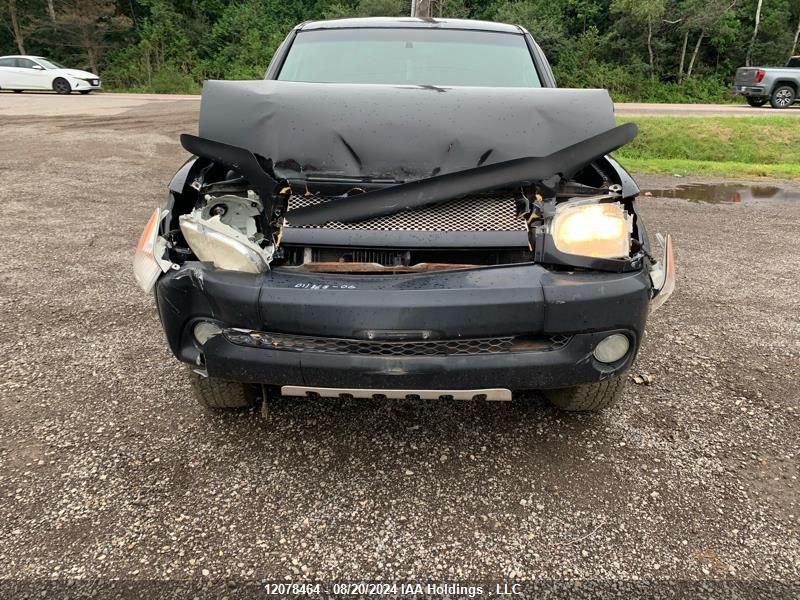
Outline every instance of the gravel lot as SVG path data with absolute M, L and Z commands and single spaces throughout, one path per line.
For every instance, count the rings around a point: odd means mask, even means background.
M 195 131 L 196 102 L 178 100 L 131 107 L 115 115 L 37 117 L 26 115 L 22 101 L 0 121 L 0 196 L 6 209 L 0 241 L 0 499 L 0 579 L 188 580 L 215 584 L 240 580 L 367 579 L 518 581 L 557 579 L 800 581 L 798 450 L 800 446 L 800 268 L 797 260 L 800 207 L 797 203 L 702 204 L 676 199 L 643 198 L 649 228 L 674 234 L 679 271 L 678 288 L 670 303 L 653 317 L 635 371 L 654 375 L 652 386 L 629 384 L 627 402 L 596 416 L 559 414 L 537 397 L 511 403 L 331 401 L 279 400 L 266 420 L 257 413 L 208 414 L 195 405 L 181 366 L 168 352 L 151 299 L 134 286 L 130 265 L 136 240 L 153 207 L 162 201 L 168 179 L 185 158 L 176 134 Z M 641 177 L 642 187 L 663 188 L 686 179 Z M 0 104 L 20 100 L 3 94 Z

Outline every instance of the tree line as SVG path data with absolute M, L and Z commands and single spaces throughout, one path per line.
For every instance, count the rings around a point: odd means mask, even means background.
M 434 17 L 469 18 L 518 23 L 529 29 L 550 58 L 560 86 L 609 88 L 617 100 L 682 101 L 719 101 L 729 98 L 729 87 L 736 67 L 748 64 L 779 65 L 800 51 L 800 0 L 417 0 Z M 107 88 L 161 92 L 195 92 L 205 78 L 261 78 L 276 47 L 294 25 L 305 20 L 362 16 L 409 15 L 411 0 L 0 0 L 0 54 L 37 54 L 100 73 Z

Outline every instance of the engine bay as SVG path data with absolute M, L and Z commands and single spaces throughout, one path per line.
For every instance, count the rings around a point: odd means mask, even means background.
M 629 234 L 635 233 L 634 197 L 624 197 L 613 167 L 602 159 L 585 166 L 569 180 L 559 180 L 555 186 L 520 185 L 477 193 L 417 208 L 410 208 L 378 217 L 295 226 L 290 221 L 292 210 L 370 196 L 368 192 L 387 188 L 387 183 L 339 181 L 276 181 L 270 211 L 249 181 L 235 170 L 200 157 L 192 168 L 181 193 L 173 193 L 173 208 L 165 241 L 171 262 L 179 264 L 191 259 L 212 263 L 218 268 L 257 273 L 276 268 L 323 273 L 351 273 L 355 274 L 412 273 L 522 263 L 536 261 L 537 235 L 544 234 L 558 207 L 572 203 L 615 204 L 629 217 Z M 642 246 L 635 234 L 622 252 L 604 259 L 629 260 Z M 370 243 L 347 242 L 336 244 L 336 233 L 370 234 Z M 424 239 L 427 233 L 449 242 L 445 245 Z M 317 240 L 322 233 L 334 234 L 332 239 Z M 389 236 L 405 243 L 389 243 Z M 455 236 L 463 242 L 450 243 Z

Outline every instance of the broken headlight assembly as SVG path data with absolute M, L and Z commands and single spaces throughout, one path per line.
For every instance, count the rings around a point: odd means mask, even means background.
M 216 268 L 251 273 L 259 273 L 267 270 L 269 260 L 262 249 L 249 239 L 229 226 L 225 225 L 218 216 L 204 220 L 193 214 L 180 216 L 180 227 L 186 241 L 194 254 L 200 261 L 213 263 Z
M 572 201 L 557 206 L 551 222 L 550 230 L 554 245 L 558 251 L 566 254 L 605 259 L 627 258 L 630 253 L 633 225 L 631 216 L 619 202 L 570 205 Z
M 195 209 L 190 213 L 179 217 L 180 229 L 190 248 L 199 261 L 212 263 L 218 269 L 252 273 L 260 273 L 268 270 L 275 248 L 271 243 L 263 247 L 258 243 L 266 241 L 257 228 L 257 222 L 263 209 L 260 199 L 253 191 L 248 191 L 246 197 L 229 194 L 217 197 L 209 194 L 204 197 L 205 205 Z

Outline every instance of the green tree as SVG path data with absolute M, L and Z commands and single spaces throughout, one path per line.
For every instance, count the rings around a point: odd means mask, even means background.
M 115 4 L 110 0 L 62 0 L 56 13 L 55 25 L 63 34 L 64 43 L 69 46 L 80 49 L 86 56 L 93 72 L 98 73 L 101 58 L 104 51 L 110 46 L 109 39 L 114 33 L 125 30 L 131 26 L 130 19 L 122 15 L 118 15 Z
M 44 19 L 44 11 L 40 0 L 0 0 L 0 18 L 4 21 L 5 29 L 11 36 L 16 51 L 20 54 L 27 54 L 28 37 L 39 29 Z
M 653 42 L 654 28 L 658 27 L 666 9 L 665 0 L 612 0 L 611 7 L 611 12 L 618 15 L 622 14 L 627 15 L 637 24 L 646 28 L 646 44 L 651 78 L 655 78 L 655 59 L 653 47 Z
M 533 36 L 552 61 L 557 58 L 566 40 L 565 20 L 562 7 L 557 0 L 511 0 L 498 5 L 495 20 L 508 23 L 520 24 L 530 31 Z
M 403 0 L 361 0 L 358 5 L 357 11 L 357 15 L 366 17 L 389 16 L 403 16 L 408 15 L 409 4 Z
M 198 63 L 198 42 L 190 37 L 191 26 L 188 12 L 179 12 L 172 0 L 140 0 L 144 13 L 138 20 L 138 42 L 115 53 L 105 74 L 108 83 L 117 86 L 148 89 L 155 91 L 171 91 L 186 92 L 195 91 L 197 87 L 195 80 Z
M 791 26 L 797 23 L 792 9 L 797 10 L 789 0 L 771 0 L 763 4 L 760 27 L 757 38 L 754 40 L 751 61 L 754 64 L 779 66 L 785 64 L 787 56 L 792 48 L 794 32 Z
M 212 27 L 206 51 L 209 56 L 205 64 L 207 74 L 214 78 L 237 79 L 253 79 L 262 77 L 275 50 L 289 29 L 294 25 L 295 17 L 280 0 L 246 0 L 242 2 L 229 4 L 219 19 Z
M 730 98 L 728 89 L 735 68 L 745 63 L 750 48 L 750 63 L 772 65 L 785 63 L 787 55 L 800 52 L 800 0 L 763 0 L 757 28 L 758 0 L 429 0 L 433 17 L 483 19 L 517 23 L 529 29 L 546 52 L 561 85 L 608 87 L 615 98 L 712 101 Z M 47 55 L 66 64 L 100 69 L 107 86 L 135 90 L 195 92 L 205 78 L 261 78 L 278 44 L 297 22 L 315 19 L 409 14 L 410 0 L 0 0 L 0 53 L 24 52 Z

